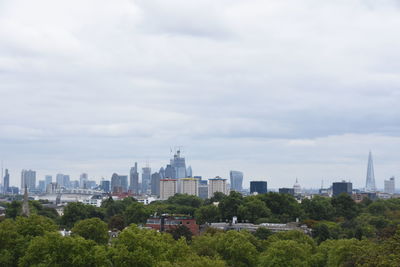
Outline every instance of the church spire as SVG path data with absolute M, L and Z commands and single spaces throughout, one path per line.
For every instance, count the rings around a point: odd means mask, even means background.
M 22 216 L 24 216 L 29 217 L 30 213 L 29 207 L 28 196 L 28 191 L 26 183 L 25 185 L 25 189 L 23 201 L 22 210 Z

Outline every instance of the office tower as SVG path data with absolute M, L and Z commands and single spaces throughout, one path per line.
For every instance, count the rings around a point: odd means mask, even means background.
M 46 189 L 45 180 L 39 180 L 38 183 L 38 188 L 41 194 L 42 193 L 46 191 Z
M 160 199 L 162 200 L 166 200 L 170 197 L 174 196 L 176 193 L 177 184 L 177 180 L 175 179 L 163 179 L 161 180 L 160 181 Z
M 231 189 L 237 191 L 242 191 L 243 175 L 243 173 L 239 171 L 230 171 L 230 177 Z
M 193 167 L 189 166 L 186 171 L 186 177 L 191 178 L 192 176 L 192 168 Z
M 159 196 L 160 194 L 160 182 L 161 178 L 160 174 L 156 172 L 151 175 L 151 195 Z
M 133 194 L 138 195 L 139 193 L 139 179 L 138 166 L 136 161 L 134 167 L 131 167 L 130 172 L 130 190 Z
M 10 177 L 8 169 L 5 169 L 5 174 L 3 180 L 3 190 L 4 194 L 7 194 L 9 191 L 9 187 Z
M 294 188 L 279 188 L 279 194 L 284 194 L 295 195 L 294 190 Z
M 45 186 L 47 189 L 47 185 L 51 183 L 52 183 L 52 176 L 50 175 L 46 175 L 45 178 Z
M 210 179 L 209 180 L 209 191 L 208 195 L 209 197 L 213 197 L 215 192 L 220 192 L 224 194 L 227 194 L 228 192 L 227 186 L 226 179 L 223 179 L 217 176 L 217 177 Z
M 69 187 L 70 189 L 70 176 L 68 175 L 64 175 L 63 179 L 64 185 L 64 187 L 68 189 Z
M 256 193 L 257 194 L 263 194 L 267 193 L 267 182 L 265 181 L 251 181 L 250 184 L 250 193 L 252 194 Z
M 198 179 L 199 181 L 199 197 L 203 199 L 207 199 L 208 197 L 208 185 L 207 180 L 204 180 Z
M 186 169 L 185 158 L 181 157 L 180 152 L 181 154 L 180 150 L 177 150 L 173 157 L 170 161 L 170 165 L 175 169 L 175 175 L 177 179 L 184 178 L 186 178 Z
M 57 183 L 52 182 L 48 184 L 46 188 L 46 193 L 49 194 L 55 194 L 57 189 L 59 188 Z
M 32 170 L 22 170 L 21 175 L 21 189 L 24 189 L 26 184 L 28 190 L 35 190 L 36 186 L 36 172 Z
M 22 216 L 29 217 L 30 213 L 28 197 L 28 190 L 27 185 L 25 182 L 24 191 L 24 196 L 22 206 Z
M 80 176 L 79 184 L 80 188 L 86 189 L 87 187 L 86 182 L 87 184 L 88 178 L 88 174 L 86 173 L 82 173 Z
M 373 163 L 372 154 L 373 153 L 369 152 L 368 163 L 367 169 L 366 184 L 366 191 L 372 192 L 376 191 L 375 179 L 374 174 L 374 168 Z
M 165 175 L 164 178 L 169 179 L 175 179 L 176 177 L 175 167 L 174 169 L 169 163 L 166 167 L 165 171 Z
M 341 193 L 345 193 L 351 195 L 352 193 L 352 183 L 350 182 L 343 181 L 341 182 L 334 182 L 332 185 L 332 192 L 333 196 L 337 196 L 341 194 Z
M 181 179 L 182 187 L 182 194 L 186 194 L 190 195 L 199 196 L 199 180 L 194 178 L 183 178 Z
M 79 189 L 80 187 L 80 180 L 72 180 L 71 182 L 70 180 L 70 185 L 71 189 Z
M 389 180 L 385 180 L 384 183 L 384 191 L 385 193 L 394 194 L 395 192 L 395 177 L 391 177 Z
M 67 187 L 67 185 L 65 185 L 65 180 L 67 179 L 63 178 L 66 176 L 64 174 L 60 174 L 60 173 L 56 175 L 56 182 L 58 186 L 58 187 L 62 188 L 60 187 Z
M 103 190 L 103 191 L 108 193 L 109 191 L 110 193 L 110 181 L 106 180 L 103 179 L 100 184 L 101 190 Z
M 165 170 L 162 166 L 159 171 L 160 177 L 161 179 L 165 179 L 166 178 L 165 175 Z
M 142 194 L 147 194 L 147 191 L 150 190 L 151 174 L 151 168 L 149 167 L 145 167 L 143 168 L 142 169 Z
M 111 178 L 111 191 L 114 193 L 124 193 L 128 191 L 128 176 L 119 175 L 116 173 L 114 173 Z
M 302 191 L 301 192 L 301 187 L 299 183 L 298 184 L 298 180 L 296 177 L 296 181 L 293 187 L 294 193 L 296 195 L 300 195 Z

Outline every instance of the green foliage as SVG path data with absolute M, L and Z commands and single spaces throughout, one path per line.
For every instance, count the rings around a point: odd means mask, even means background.
M 243 203 L 244 202 L 243 197 L 240 193 L 235 191 L 231 191 L 229 195 L 229 196 L 224 197 L 219 203 L 219 209 L 223 220 L 232 220 L 233 216 L 237 216 L 238 214 L 239 208 Z
M 115 215 L 110 218 L 108 224 L 109 229 L 114 230 L 114 229 L 122 231 L 125 227 L 126 226 L 124 218 L 122 215 Z
M 219 208 L 214 205 L 205 205 L 207 206 L 203 206 L 197 209 L 195 213 L 195 217 L 198 224 L 210 223 L 214 222 L 218 222 L 220 219 L 221 218 Z
M 358 207 L 352 198 L 347 194 L 343 193 L 338 196 L 332 198 L 331 201 L 332 205 L 335 210 L 335 216 L 338 217 L 343 217 L 347 219 L 352 219 L 357 216 L 359 212 L 359 208 Z
M 170 233 L 175 240 L 178 240 L 183 237 L 186 239 L 184 240 L 191 241 L 192 239 L 192 237 L 193 235 L 189 228 L 184 225 L 180 225 L 176 227 L 168 230 L 167 232 Z
M 175 195 L 169 198 L 166 202 L 166 203 L 171 204 L 186 206 L 189 206 L 194 208 L 198 208 L 202 205 L 203 201 L 202 199 L 196 196 L 184 194 L 175 194 Z
M 315 197 L 310 200 L 311 199 L 304 199 L 301 204 L 301 206 L 306 214 L 306 218 L 307 217 L 314 220 L 332 220 L 334 217 L 335 210 L 331 203 L 330 199 L 325 197 L 315 196 Z
M 104 219 L 104 214 L 102 210 L 91 205 L 86 205 L 82 203 L 78 202 L 74 203 L 70 203 L 66 206 L 64 210 L 64 214 L 61 218 L 61 225 L 68 228 L 72 228 L 75 223 L 81 220 L 97 217 L 97 218 Z
M 31 241 L 24 256 L 20 259 L 19 264 L 20 267 L 41 266 L 58 266 L 62 267 L 79 266 L 85 267 L 96 266 L 110 266 L 110 262 L 107 258 L 106 247 L 96 246 L 95 242 L 84 239 L 80 237 L 63 237 L 57 233 L 48 233 L 43 236 L 39 236 Z
M 136 202 L 132 202 L 126 209 L 123 214 L 125 221 L 125 225 L 129 225 L 133 223 L 138 224 L 144 224 L 149 216 L 151 214 L 150 213 L 142 203 Z
M 83 220 L 77 222 L 72 229 L 72 233 L 80 236 L 86 239 L 95 241 L 99 244 L 107 244 L 109 239 L 108 230 L 107 224 L 98 218 L 92 218 Z
M 303 217 L 303 212 L 300 205 L 294 197 L 288 194 L 280 194 L 273 192 L 266 193 L 268 194 L 259 195 L 260 199 L 266 203 L 267 207 L 271 210 L 272 214 L 279 218 L 281 222 L 285 222 L 292 221 L 297 220 L 295 219 Z
M 279 267 L 283 266 L 294 267 L 309 266 L 309 262 L 311 255 L 312 249 L 310 245 L 306 243 L 299 243 L 295 241 L 291 240 L 279 240 L 274 242 L 268 247 L 267 251 L 262 254 L 260 258 L 258 266 L 263 267 Z
M 271 216 L 271 212 L 269 208 L 266 206 L 265 202 L 261 201 L 259 198 L 253 197 L 246 197 L 243 204 L 239 206 L 238 211 L 239 218 L 242 220 L 245 220 L 252 223 L 256 222 L 258 219 L 262 218 L 266 218 Z
M 260 227 L 255 231 L 254 236 L 261 240 L 264 240 L 269 239 L 267 238 L 273 234 L 272 231 L 265 227 Z

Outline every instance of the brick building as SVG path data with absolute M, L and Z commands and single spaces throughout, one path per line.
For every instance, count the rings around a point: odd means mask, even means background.
M 146 223 L 146 227 L 149 227 L 156 230 L 161 231 L 162 224 L 162 220 L 164 220 L 164 231 L 167 231 L 179 226 L 182 225 L 186 226 L 191 231 L 193 235 L 198 235 L 199 233 L 199 225 L 197 225 L 196 220 L 193 218 L 189 216 L 185 215 L 164 215 L 160 216 L 153 216 L 148 219 Z

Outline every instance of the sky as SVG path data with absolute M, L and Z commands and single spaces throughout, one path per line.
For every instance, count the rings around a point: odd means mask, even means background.
M 309 0 L 133 0 L 88 0 L 84 1 L 0 0 L 0 156 L 11 175 L 11 184 L 19 186 L 21 169 L 37 170 L 37 181 L 47 174 L 65 173 L 76 179 L 85 171 L 91 179 L 110 178 L 113 172 L 127 175 L 136 160 L 141 168 L 148 164 L 155 171 L 169 162 L 171 148 L 181 146 L 188 165 L 192 166 L 193 174 L 209 178 L 217 176 L 228 178 L 230 169 L 243 171 L 245 176 L 244 187 L 252 180 L 266 180 L 270 188 L 291 187 L 297 178 L 303 187 L 314 188 L 325 187 L 335 181 L 350 180 L 356 188 L 365 186 L 368 152 L 373 152 L 377 187 L 382 188 L 384 179 L 400 175 L 400 34 L 400 2 L 396 0 L 341 0 L 331 1 Z

